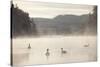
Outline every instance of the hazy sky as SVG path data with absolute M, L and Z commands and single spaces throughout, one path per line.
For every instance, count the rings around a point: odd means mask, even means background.
M 89 5 L 80 5 L 68 4 L 64 4 L 52 3 L 38 2 L 34 1 L 22 0 L 13 0 L 14 5 L 15 4 L 17 4 L 18 7 L 26 12 L 28 12 L 30 17 L 41 17 L 48 18 L 52 18 L 58 15 L 71 14 L 75 15 L 79 15 L 88 14 L 90 12 L 92 12 L 93 8 L 93 6 Z

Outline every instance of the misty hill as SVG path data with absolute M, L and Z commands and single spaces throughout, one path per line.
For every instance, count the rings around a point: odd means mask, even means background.
M 27 13 L 20 9 L 16 6 L 16 8 L 12 3 L 11 8 L 11 37 L 24 36 L 29 36 L 44 35 L 96 35 L 97 31 L 97 7 L 94 7 L 94 11 L 93 9 L 94 13 L 92 14 L 87 14 L 79 16 L 73 15 L 59 15 L 51 19 L 47 18 L 30 18 L 28 13 Z
M 34 18 L 34 23 L 36 24 L 37 30 L 40 35 L 44 35 L 55 34 L 61 35 L 59 34 L 64 35 L 79 35 L 88 34 L 92 34 L 97 33 L 93 31 L 95 30 L 92 30 L 89 26 L 92 24 L 87 24 L 90 22 L 89 15 L 87 14 L 85 15 L 78 16 L 74 15 L 59 15 L 52 19 L 44 18 Z M 90 32 L 91 29 L 92 32 Z

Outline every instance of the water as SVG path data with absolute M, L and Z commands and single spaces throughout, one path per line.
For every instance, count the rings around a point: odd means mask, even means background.
M 96 43 L 97 39 L 96 41 L 96 36 L 42 36 L 44 37 L 32 38 L 33 37 L 29 38 L 19 38 L 13 39 L 13 64 L 16 65 L 31 65 L 36 64 L 34 65 L 39 64 L 50 64 L 63 63 L 78 62 L 92 61 L 96 61 L 97 56 L 96 51 L 96 47 L 97 47 Z M 47 47 L 48 49 L 49 47 L 49 51 L 50 55 L 48 56 L 45 55 Z M 62 54 L 61 49 L 62 48 L 66 51 L 68 52 L 64 54 Z M 28 46 L 30 42 L 31 48 L 32 49 L 28 49 Z M 89 46 L 88 47 L 84 47 L 84 45 L 86 45 L 89 44 Z

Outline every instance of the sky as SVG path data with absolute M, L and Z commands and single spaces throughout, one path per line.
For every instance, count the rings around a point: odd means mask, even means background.
M 66 15 L 64 14 L 68 15 L 66 14 L 77 15 L 81 15 L 85 14 L 92 13 L 93 9 L 93 5 L 83 5 L 71 4 L 67 4 L 55 3 L 41 2 L 32 1 L 24 0 L 13 0 L 13 3 L 16 4 L 17 4 L 18 8 L 22 9 L 23 11 L 28 12 L 30 17 L 36 17 L 49 18 L 53 18 L 57 16 L 58 15 Z

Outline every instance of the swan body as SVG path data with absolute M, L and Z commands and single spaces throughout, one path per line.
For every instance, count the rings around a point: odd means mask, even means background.
M 64 48 L 61 48 L 61 52 L 62 54 L 66 54 L 68 52 L 62 49 Z
M 89 47 L 89 44 L 85 45 L 83 46 L 85 47 Z
M 47 49 L 45 55 L 48 56 L 50 55 L 49 50 L 50 49 Z
M 29 43 L 28 49 L 31 49 L 31 47 Z

